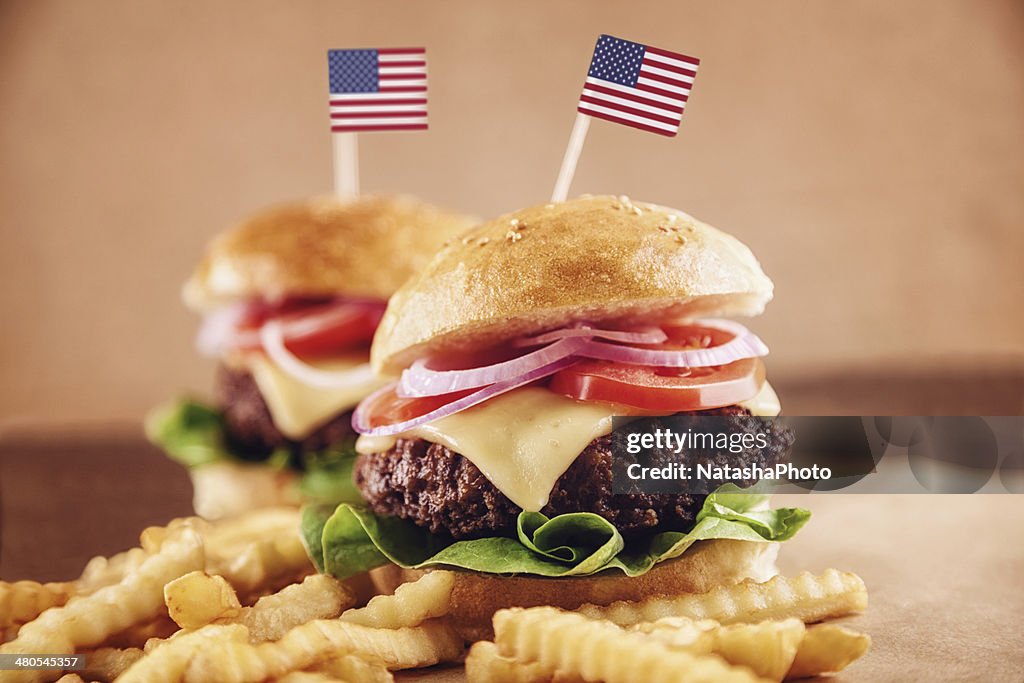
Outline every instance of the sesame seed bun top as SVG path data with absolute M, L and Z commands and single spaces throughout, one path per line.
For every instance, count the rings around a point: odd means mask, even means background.
M 510 213 L 472 228 L 439 252 L 429 264 L 394 294 L 374 340 L 370 358 L 378 371 L 392 375 L 422 355 L 466 351 L 492 346 L 505 340 L 582 321 L 611 324 L 702 316 L 757 315 L 772 297 L 773 285 L 749 249 L 735 238 L 674 209 L 608 196 L 586 196 L 562 203 L 541 205 Z
M 287 296 L 347 296 L 386 299 L 448 240 L 474 224 L 470 218 L 441 210 L 410 197 L 363 196 L 347 202 L 326 196 L 274 206 L 254 214 L 211 240 L 194 274 L 184 286 L 183 297 L 188 307 L 201 312 L 240 300 L 257 297 L 271 299 Z

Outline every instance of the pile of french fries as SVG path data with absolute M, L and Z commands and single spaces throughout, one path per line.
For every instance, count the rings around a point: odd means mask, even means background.
M 582 681 L 612 683 L 688 681 L 726 683 L 765 683 L 838 672 L 867 652 L 871 638 L 838 625 L 814 622 L 862 611 L 867 607 L 867 591 L 860 577 L 831 569 L 818 576 L 807 573 L 791 578 L 778 576 L 764 583 L 749 582 L 716 588 L 708 593 L 652 598 L 639 602 L 619 602 L 606 607 L 588 605 L 573 613 L 547 607 L 504 609 L 494 615 L 495 642 L 478 642 L 471 647 L 464 666 L 470 683 L 574 683 Z
M 257 511 L 217 523 L 189 517 L 143 531 L 139 546 L 109 558 L 93 558 L 78 579 L 62 583 L 0 582 L 0 653 L 30 655 L 86 655 L 83 671 L 39 670 L 0 670 L 0 682 L 238 683 L 272 681 L 286 683 L 394 681 L 392 671 L 463 660 L 469 683 L 541 683 L 663 681 L 778 681 L 838 671 L 867 652 L 870 638 L 837 625 L 815 623 L 866 609 L 868 593 L 857 575 L 835 571 L 717 588 L 706 594 L 651 598 L 642 602 L 583 607 L 575 613 L 548 607 L 500 610 L 494 617 L 495 641 L 475 643 L 465 657 L 465 642 L 447 620 L 455 574 L 435 570 L 387 595 L 361 596 L 348 584 L 315 572 L 300 541 L 297 510 L 282 508 Z
M 108 558 L 93 558 L 77 580 L 63 583 L 0 582 L 0 654 L 86 655 L 86 669 L 72 674 L 57 670 L 0 670 L 2 683 L 80 683 L 84 681 L 134 683 L 278 681 L 296 683 L 339 681 L 381 683 L 394 680 L 391 671 L 460 660 L 466 644 L 445 620 L 453 581 L 450 572 L 433 572 L 387 596 L 377 596 L 361 607 L 355 590 L 331 577 L 316 574 L 301 543 L 297 509 L 266 509 L 216 523 L 190 517 L 142 531 L 139 547 Z

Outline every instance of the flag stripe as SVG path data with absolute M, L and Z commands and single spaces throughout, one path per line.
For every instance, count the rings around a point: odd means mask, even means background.
M 645 61 L 642 66 L 640 73 L 648 73 L 660 75 L 678 81 L 688 82 L 692 84 L 694 78 L 692 74 L 672 69 L 666 69 Z
M 682 62 L 675 60 L 671 60 L 649 53 L 645 53 L 643 62 L 651 65 L 692 76 L 696 76 L 696 69 L 686 62 Z
M 384 117 L 407 116 L 422 116 L 427 114 L 427 107 L 421 105 L 417 105 L 412 107 L 390 107 L 386 108 L 370 107 L 356 107 L 332 108 L 329 115 L 331 119 L 336 119 L 345 118 L 350 115 L 354 117 L 377 113 Z
M 419 85 L 411 86 L 394 84 L 380 90 L 382 94 L 391 95 L 397 93 L 424 93 L 428 90 L 426 85 Z
M 355 112 L 348 110 L 330 113 L 330 117 L 333 121 L 347 119 L 382 118 L 380 119 L 393 118 L 411 118 L 426 117 L 428 112 L 424 109 L 417 111 L 381 111 L 379 110 Z
M 424 87 L 420 84 L 424 82 L 420 80 L 400 79 L 388 81 L 386 85 L 382 84 L 380 88 L 380 92 L 393 92 L 400 91 L 399 88 L 414 87 Z
M 656 113 L 670 113 L 681 112 L 683 107 L 678 99 L 673 99 L 666 103 L 665 98 L 654 99 L 637 94 L 633 91 L 618 91 L 599 84 L 587 82 L 584 87 L 584 95 L 589 93 L 593 96 L 613 100 L 622 100 L 636 103 L 637 106 L 654 108 Z
M 377 52 L 379 56 L 387 56 L 408 54 L 409 55 L 420 55 L 425 54 L 425 48 L 419 47 L 421 48 L 388 48 L 378 49 Z
M 675 136 L 678 129 L 676 126 L 665 128 L 651 126 L 637 120 L 623 117 L 617 115 L 594 110 L 585 109 L 582 104 L 578 109 L 578 111 L 593 117 L 602 119 L 670 137 Z
M 648 87 L 653 89 L 656 88 L 658 92 L 664 93 L 672 97 L 677 97 L 680 95 L 688 95 L 690 90 L 689 86 L 685 87 L 674 86 L 663 82 L 653 81 L 641 75 L 637 82 L 637 87 L 646 89 Z
M 677 53 L 649 46 L 645 46 L 645 53 L 649 53 L 663 57 L 679 60 L 690 64 L 695 68 L 699 66 L 700 62 L 699 58 L 691 57 L 678 53 Z
M 409 80 L 425 80 L 427 76 L 425 72 L 406 71 L 386 72 L 382 69 L 379 77 L 380 81 L 398 80 L 404 79 Z
M 692 85 L 693 79 L 688 77 L 678 77 L 666 74 L 657 69 L 652 69 L 645 66 L 640 70 L 638 80 L 645 78 L 671 86 L 688 88 Z
M 596 98 L 583 94 L 580 99 L 581 103 L 584 102 L 594 105 L 603 106 L 620 112 L 627 113 L 653 121 L 659 122 L 672 125 L 678 125 L 682 113 L 682 109 L 675 116 L 666 116 L 663 112 L 651 111 L 651 107 L 639 107 L 613 101 L 609 98 Z
M 602 114 L 610 117 L 614 117 L 623 121 L 638 122 L 660 130 L 675 130 L 678 126 L 678 122 L 666 123 L 658 121 L 654 121 L 643 115 L 638 116 L 630 113 L 617 110 L 613 108 L 581 102 L 577 110 Z
M 671 100 L 676 102 L 681 101 L 685 102 L 688 98 L 688 93 L 679 93 L 673 92 L 649 85 L 638 83 L 637 88 L 641 92 L 651 96 L 656 96 Z
M 382 69 L 389 68 L 400 68 L 425 67 L 427 63 L 423 60 L 407 60 L 399 61 L 381 61 L 379 62 Z
M 350 99 L 339 100 L 337 94 L 329 100 L 330 107 L 347 107 L 351 106 L 356 107 L 363 105 L 371 105 L 385 107 L 389 106 L 422 105 L 427 104 L 427 98 L 392 98 L 387 95 L 383 98 L 378 99 L 373 97 L 368 97 L 361 94 L 356 94 Z
M 659 94 L 651 92 L 646 89 L 634 88 L 628 87 L 591 77 L 587 77 L 584 88 L 593 88 L 601 92 L 611 91 L 618 96 L 634 95 L 642 98 L 652 104 L 658 103 L 672 107 L 678 105 L 681 100 L 685 101 L 685 97 L 681 97 L 674 93 L 667 93 Z
M 428 124 L 424 122 L 422 123 L 380 124 L 376 124 L 372 125 L 364 123 L 347 125 L 332 125 L 331 132 L 364 132 L 402 130 L 424 130 L 428 129 Z

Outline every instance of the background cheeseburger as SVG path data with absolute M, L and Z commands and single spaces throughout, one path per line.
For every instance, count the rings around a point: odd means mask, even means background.
M 180 400 L 154 411 L 147 421 L 147 434 L 171 456 L 190 468 L 195 488 L 195 510 L 204 517 L 216 518 L 252 508 L 308 499 L 337 501 L 353 497 L 351 468 L 354 457 L 351 409 L 381 384 L 368 365 L 369 345 L 390 295 L 451 237 L 470 226 L 469 219 L 424 204 L 410 197 L 365 197 L 345 202 L 325 197 L 271 207 L 214 238 L 182 292 L 186 305 L 204 317 L 196 343 L 201 352 L 218 359 L 215 408 L 191 399 Z
M 718 584 L 773 575 L 777 543 L 792 536 L 810 515 L 802 509 L 764 510 L 766 497 L 720 489 L 709 495 L 612 494 L 611 416 L 686 414 L 752 416 L 777 414 L 780 406 L 764 375 L 765 344 L 739 324 L 706 317 L 759 314 L 772 296 L 772 285 L 747 247 L 734 238 L 679 211 L 612 197 L 586 197 L 522 210 L 477 226 L 441 251 L 431 263 L 392 297 L 373 342 L 372 363 L 381 374 L 401 374 L 401 380 L 378 390 L 359 405 L 352 420 L 359 437 L 355 478 L 365 504 L 306 508 L 303 523 L 306 542 L 321 570 L 342 578 L 370 569 L 384 592 L 434 566 L 458 569 L 452 611 L 459 628 L 471 639 L 487 635 L 496 608 L 545 604 L 566 607 L 679 592 L 703 592 Z M 778 461 L 790 443 L 781 438 L 783 448 L 743 452 L 734 459 L 766 465 Z M 765 428 L 755 417 L 747 417 L 747 429 Z

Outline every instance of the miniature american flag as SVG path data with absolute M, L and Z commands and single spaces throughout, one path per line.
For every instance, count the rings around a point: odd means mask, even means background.
M 602 34 L 598 39 L 578 107 L 580 113 L 668 136 L 676 136 L 699 63 L 699 59 Z
M 328 51 L 331 132 L 349 132 L 403 130 L 421 130 L 427 128 L 427 82 L 425 48 L 406 48 L 402 49 L 345 49 Z

